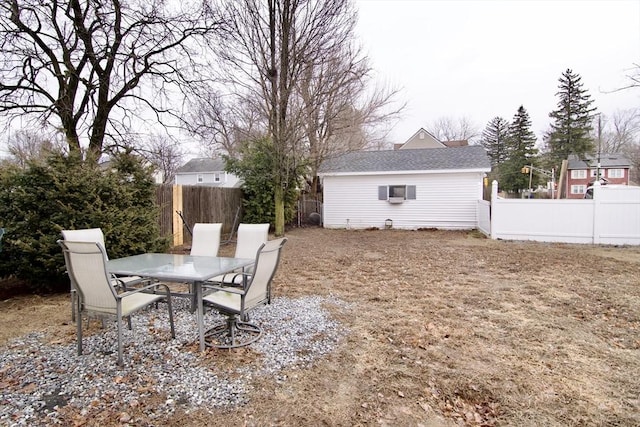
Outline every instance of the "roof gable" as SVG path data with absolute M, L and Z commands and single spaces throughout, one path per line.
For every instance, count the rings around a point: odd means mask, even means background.
M 479 146 L 462 146 L 464 147 L 436 148 L 427 150 L 421 149 L 410 149 L 379 151 L 362 151 L 349 153 L 324 161 L 318 171 L 318 175 L 341 174 L 400 172 L 446 170 L 474 170 L 491 171 L 490 161 L 483 147 Z
M 403 144 L 397 144 L 393 147 L 400 150 L 409 149 L 440 148 L 446 146 L 434 136 L 423 128 L 421 128 Z
M 176 173 L 181 174 L 196 173 L 217 172 L 221 172 L 225 170 L 225 163 L 223 159 L 217 158 L 196 158 L 188 161 L 187 163 L 176 170 Z

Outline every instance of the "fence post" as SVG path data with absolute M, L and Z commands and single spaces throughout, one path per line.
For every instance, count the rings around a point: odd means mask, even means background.
M 172 224 L 173 246 L 179 246 L 184 243 L 184 239 L 182 219 L 180 217 L 177 213 L 177 211 L 183 211 L 182 185 L 172 185 Z
M 593 227 L 592 244 L 600 244 L 600 233 L 601 235 L 599 224 L 599 212 L 601 203 L 600 196 L 601 184 L 597 179 L 593 185 L 593 222 Z
M 498 193 L 498 183 L 497 179 L 492 181 L 491 197 L 491 201 L 489 209 L 490 234 L 491 239 L 496 240 L 496 228 L 494 223 L 495 211 L 497 207 Z

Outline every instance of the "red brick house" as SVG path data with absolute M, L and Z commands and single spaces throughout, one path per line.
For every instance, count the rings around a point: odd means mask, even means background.
M 595 182 L 598 168 L 598 162 L 596 157 L 587 155 L 581 158 L 574 154 L 568 157 L 566 188 L 566 197 L 572 199 L 578 199 L 583 197 L 587 187 Z M 611 184 L 616 184 L 629 185 L 629 171 L 631 166 L 631 162 L 621 154 L 616 153 L 614 154 L 600 154 L 600 181 L 602 185 Z

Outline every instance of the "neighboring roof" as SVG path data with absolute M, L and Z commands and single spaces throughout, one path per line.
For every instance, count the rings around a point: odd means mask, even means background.
M 423 128 L 420 128 L 416 133 L 411 136 L 408 140 L 403 143 L 393 145 L 393 150 L 404 149 L 432 148 L 449 147 L 457 147 L 469 145 L 467 140 L 461 140 L 441 141 L 432 134 Z
M 429 132 L 423 128 L 420 128 L 417 132 L 412 135 L 408 140 L 401 144 L 394 144 L 394 150 L 403 149 L 416 149 L 420 148 L 427 149 L 444 147 L 445 145 Z
M 225 168 L 225 164 L 224 160 L 217 158 L 196 158 L 188 161 L 187 163 L 176 170 L 176 174 L 198 173 L 215 172 L 222 172 Z
M 451 140 L 449 141 L 442 141 L 442 143 L 448 147 L 455 147 L 468 146 L 468 140 Z
M 491 171 L 491 166 L 489 158 L 482 146 L 463 146 L 463 147 L 421 149 L 412 149 L 377 151 L 361 151 L 349 153 L 324 161 L 318 171 L 318 175 L 349 174 L 354 174 L 378 172 L 382 173 L 395 172 L 425 171 L 442 170 L 472 170 Z
M 600 155 L 600 168 L 631 168 L 631 163 L 624 155 L 617 153 L 611 154 L 605 153 Z M 567 169 L 571 170 L 574 169 L 591 169 L 596 167 L 597 161 L 597 156 L 586 155 L 581 158 L 574 154 L 568 156 L 568 162 Z

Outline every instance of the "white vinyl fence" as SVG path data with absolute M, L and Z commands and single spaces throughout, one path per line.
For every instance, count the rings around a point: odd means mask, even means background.
M 604 191 L 601 187 L 595 186 L 593 199 L 503 199 L 498 197 L 498 185 L 495 180 L 492 185 L 492 204 L 482 201 L 478 205 L 478 228 L 493 239 L 514 240 L 532 240 L 546 242 L 628 245 L 640 245 L 640 191 L 614 191 L 608 188 Z

